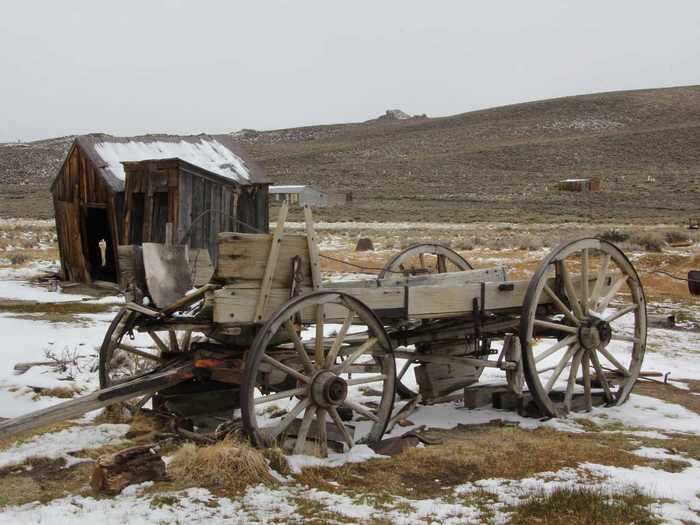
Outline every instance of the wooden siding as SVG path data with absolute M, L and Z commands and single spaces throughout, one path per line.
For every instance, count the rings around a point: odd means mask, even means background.
M 86 226 L 86 209 L 91 208 L 101 208 L 106 209 L 112 241 L 114 261 L 118 259 L 116 248 L 119 237 L 118 216 L 115 206 L 115 194 L 99 175 L 98 171 L 91 161 L 83 153 L 74 142 L 51 188 L 53 197 L 62 273 L 65 279 L 84 282 L 91 282 L 91 269 L 89 259 L 86 255 L 88 250 L 84 233 Z
M 172 222 L 175 244 L 185 241 L 192 249 L 207 249 L 213 261 L 218 255 L 217 235 L 221 232 L 254 231 L 268 232 L 267 185 L 241 186 L 233 181 L 225 180 L 178 159 L 168 159 L 125 163 L 126 178 L 125 191 L 125 215 L 121 244 L 140 244 L 144 242 L 164 242 L 165 222 Z M 131 224 L 142 216 L 141 238 L 132 234 L 139 225 Z M 143 214 L 136 205 L 140 199 L 137 195 L 144 195 Z M 240 226 L 240 221 L 253 227 Z M 167 210 L 166 205 L 165 193 L 167 193 Z

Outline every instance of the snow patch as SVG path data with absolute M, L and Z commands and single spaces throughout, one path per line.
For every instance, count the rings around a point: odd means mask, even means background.
M 83 461 L 70 454 L 86 449 L 98 448 L 110 443 L 119 443 L 128 430 L 130 425 L 122 424 L 103 424 L 91 427 L 75 427 L 51 433 L 42 434 L 20 444 L 15 445 L 7 449 L 0 451 L 0 468 L 20 464 L 31 458 L 65 459 L 67 467 Z

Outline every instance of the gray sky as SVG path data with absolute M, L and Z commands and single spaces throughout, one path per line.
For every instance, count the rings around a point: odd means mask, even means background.
M 226 132 L 242 128 L 269 129 L 324 123 L 360 121 L 377 116 L 389 107 L 436 117 L 510 103 L 591 92 L 695 84 L 700 83 L 700 4 L 697 0 L 547 1 L 318 1 L 158 1 L 154 0 L 84 1 L 22 1 L 3 2 L 0 12 L 0 141 L 31 140 L 75 133 L 102 131 L 116 134 Z

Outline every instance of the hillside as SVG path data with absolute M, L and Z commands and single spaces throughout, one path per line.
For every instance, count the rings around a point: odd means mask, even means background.
M 441 118 L 378 119 L 362 123 L 297 128 L 264 132 L 246 131 L 236 134 L 276 183 L 306 183 L 328 190 L 353 191 L 353 206 L 321 211 L 322 218 L 338 220 L 423 221 L 553 221 L 572 220 L 656 222 L 682 221 L 700 212 L 700 85 L 689 87 L 605 93 L 570 97 L 500 107 Z M 70 142 L 70 137 L 23 144 L 0 145 L 1 215 L 50 215 L 47 187 Z M 605 191 L 586 195 L 557 192 L 556 181 L 566 178 L 600 176 Z

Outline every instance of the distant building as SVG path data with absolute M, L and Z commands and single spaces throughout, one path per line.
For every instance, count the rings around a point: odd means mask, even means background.
M 600 179 L 596 177 L 594 178 L 576 178 L 561 180 L 558 184 L 558 188 L 560 191 L 583 192 L 597 192 L 601 190 Z
M 217 233 L 224 231 L 268 231 L 269 184 L 260 167 L 246 155 L 234 139 L 226 135 L 203 135 L 191 136 L 151 135 L 136 137 L 118 137 L 102 134 L 77 136 L 51 187 L 54 205 L 62 274 L 65 279 L 84 282 L 99 281 L 119 282 L 121 277 L 117 246 L 166 241 L 166 231 L 172 232 L 170 242 L 188 244 L 191 248 L 208 249 L 214 261 Z
M 291 205 L 296 205 L 301 206 L 308 205 L 314 207 L 324 207 L 344 204 L 348 200 L 348 194 L 342 193 L 326 193 L 306 185 L 275 185 L 268 187 L 272 202 L 280 202 L 285 200 Z

